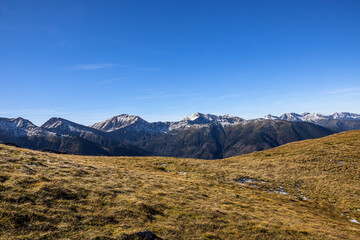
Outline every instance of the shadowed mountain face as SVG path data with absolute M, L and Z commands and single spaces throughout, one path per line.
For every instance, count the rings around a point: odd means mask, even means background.
M 303 122 L 291 122 L 279 120 L 248 120 L 235 125 L 222 125 L 218 123 L 210 123 L 205 125 L 182 129 L 173 130 L 169 133 L 148 133 L 141 131 L 137 132 L 131 131 L 125 128 L 112 132 L 113 137 L 117 139 L 152 152 L 154 155 L 197 158 L 208 159 L 215 159 L 233 156 L 271 148 L 290 142 L 308 139 L 323 137 L 334 133 L 334 131 L 328 129 L 311 123 Z
M 211 159 L 215 159 L 233 156 L 271 148 L 290 142 L 326 136 L 338 131 L 351 123 L 353 128 L 359 127 L 360 121 L 352 121 L 347 114 L 345 119 L 328 119 L 316 117 L 317 125 L 300 119 L 302 115 L 281 117 L 290 121 L 281 120 L 279 117 L 269 116 L 263 119 L 246 120 L 228 115 L 218 116 L 209 114 L 195 113 L 177 122 L 160 122 L 150 123 L 139 117 L 125 114 L 120 115 L 88 127 L 60 118 L 51 118 L 40 127 L 33 124 L 29 121 L 21 118 L 12 119 L 0 118 L 0 141 L 14 143 L 22 147 L 41 150 L 46 149 L 74 154 L 87 155 L 130 156 L 138 156 L 151 155 Z M 318 125 L 321 125 L 331 125 L 332 130 Z
M 341 132 L 342 131 L 355 130 L 360 129 L 360 121 L 358 120 L 337 119 L 336 119 L 323 119 L 316 121 L 315 124 L 331 129 L 335 131 Z
M 307 139 L 312 139 L 326 136 L 334 133 L 334 131 L 328 129 L 311 123 L 305 122 L 272 121 L 266 120 L 268 121 L 249 121 L 247 124 L 234 126 L 230 126 L 225 129 L 227 136 L 223 152 L 223 158 L 233 156 L 237 153 L 243 154 L 275 147 L 291 142 Z

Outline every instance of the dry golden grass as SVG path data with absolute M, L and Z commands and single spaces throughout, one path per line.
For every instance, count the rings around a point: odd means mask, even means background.
M 226 159 L 210 161 L 206 160 L 169 158 L 161 157 L 97 157 L 50 154 L 0 145 L 0 239 L 125 239 L 125 235 L 139 231 L 150 230 L 163 239 L 360 239 L 360 224 L 350 222 L 351 218 L 360 221 L 360 131 L 350 131 L 323 138 L 292 143 L 274 149 Z M 233 180 L 249 178 L 256 182 L 239 183 Z M 280 194 L 281 190 L 288 194 Z

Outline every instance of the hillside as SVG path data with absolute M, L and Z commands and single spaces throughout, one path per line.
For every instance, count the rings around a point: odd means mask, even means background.
M 0 144 L 0 239 L 136 239 L 132 233 L 149 230 L 163 239 L 360 239 L 360 233 L 360 130 L 356 130 L 332 135 L 323 138 L 290 143 L 272 149 L 226 159 L 210 161 L 205 160 L 156 157 L 107 157 L 64 155 L 32 151 Z

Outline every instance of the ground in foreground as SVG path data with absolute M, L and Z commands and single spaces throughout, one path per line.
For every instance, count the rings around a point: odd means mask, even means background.
M 92 157 L 54 154 L 32 151 L 4 145 L 0 145 L 0 239 L 125 239 L 127 235 L 136 232 L 150 230 L 163 239 L 360 239 L 360 233 L 360 131 L 350 131 L 318 139 L 291 143 L 269 150 L 227 159 L 210 161 L 205 160 L 156 157 Z

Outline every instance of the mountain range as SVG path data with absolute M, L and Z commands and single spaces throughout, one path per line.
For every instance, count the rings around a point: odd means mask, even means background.
M 85 126 L 62 118 L 51 118 L 39 127 L 24 118 L 0 118 L 0 141 L 6 143 L 12 143 L 22 147 L 38 150 L 44 150 L 83 155 L 128 156 L 165 156 L 210 159 L 216 159 L 238 155 L 271 148 L 284 144 L 295 141 L 326 136 L 337 132 L 355 129 L 360 129 L 360 114 L 342 112 L 329 115 L 303 113 L 305 114 L 287 113 L 280 116 L 267 115 L 262 118 L 248 120 L 228 115 L 219 116 L 210 114 L 195 113 L 178 122 L 148 122 L 138 116 L 123 114 L 89 126 Z
M 338 113 L 335 113 L 331 115 L 325 115 L 318 113 L 305 113 L 301 114 L 293 113 L 287 113 L 280 116 L 267 115 L 263 118 L 274 120 L 282 120 L 298 122 L 310 122 L 339 132 L 342 131 L 360 129 L 360 114 L 351 113 L 347 112 L 342 112 Z

